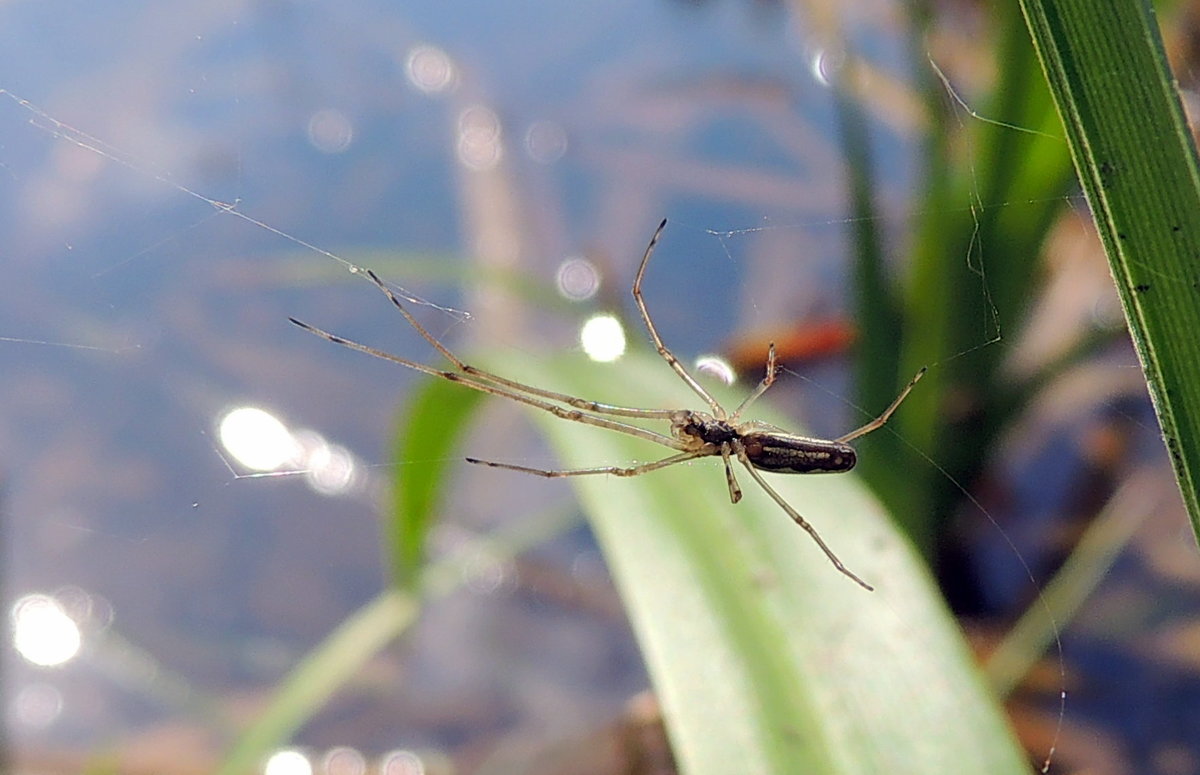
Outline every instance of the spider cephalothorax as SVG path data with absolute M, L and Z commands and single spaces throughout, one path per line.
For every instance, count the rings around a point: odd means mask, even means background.
M 720 420 L 707 413 L 689 410 L 679 410 L 671 416 L 671 434 L 686 444 L 690 450 L 698 450 L 707 445 L 717 446 L 733 442 L 739 435 L 735 427 L 725 420 Z

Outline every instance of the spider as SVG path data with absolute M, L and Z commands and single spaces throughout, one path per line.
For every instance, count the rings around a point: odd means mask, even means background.
M 721 456 L 731 502 L 736 504 L 743 496 L 731 463 L 736 457 L 756 483 L 813 539 L 836 569 L 870 592 L 874 588 L 846 567 L 814 527 L 768 484 L 759 471 L 783 473 L 843 473 L 856 466 L 856 451 L 847 443 L 882 427 L 927 370 L 923 367 L 880 416 L 862 426 L 833 440 L 800 436 L 760 421 L 742 421 L 741 416 L 775 381 L 778 371 L 774 342 L 769 344 L 765 377 L 731 414 L 695 379 L 664 344 L 649 313 L 642 292 L 643 277 L 666 224 L 665 218 L 655 231 L 645 251 L 632 287 L 633 297 L 656 350 L 676 374 L 711 408 L 709 412 L 681 409 L 656 409 L 625 407 L 596 402 L 532 386 L 491 373 L 463 362 L 417 321 L 401 301 L 369 268 L 364 272 L 401 313 L 411 326 L 453 365 L 454 371 L 440 370 L 333 334 L 291 317 L 290 322 L 326 340 L 440 378 L 549 412 L 557 417 L 642 438 L 673 450 L 677 453 L 657 461 L 631 466 L 601 466 L 572 469 L 547 470 L 468 457 L 467 462 L 551 478 L 606 474 L 622 477 L 637 476 L 700 457 Z M 610 418 L 619 417 L 669 422 L 669 435 Z

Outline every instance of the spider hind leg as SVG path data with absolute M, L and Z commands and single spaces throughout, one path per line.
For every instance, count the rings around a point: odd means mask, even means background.
M 588 475 L 600 475 L 604 474 L 622 477 L 636 476 L 699 457 L 704 453 L 685 452 L 656 461 L 644 464 L 626 467 L 618 466 L 600 466 L 572 469 L 543 469 L 468 457 L 465 461 L 474 464 L 515 471 L 548 478 L 557 478 Z

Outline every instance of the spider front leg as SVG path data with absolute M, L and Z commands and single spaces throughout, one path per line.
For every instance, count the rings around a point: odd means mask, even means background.
M 894 400 L 880 416 L 864 425 L 834 440 L 844 443 L 870 433 L 886 424 L 892 415 L 927 371 L 927 367 L 922 367 Z
M 770 388 L 776 378 L 778 371 L 775 343 L 770 341 L 769 345 L 765 376 L 756 388 L 746 397 L 729 418 L 729 423 L 737 423 L 743 411 L 747 408 Z
M 715 417 L 722 419 L 726 418 L 726 412 L 712 395 L 692 377 L 671 351 L 665 345 L 652 320 L 642 293 L 642 284 L 647 267 L 668 220 L 664 219 L 654 233 L 647 247 L 636 275 L 632 289 L 633 296 L 647 330 L 658 353 L 684 382 L 709 405 Z

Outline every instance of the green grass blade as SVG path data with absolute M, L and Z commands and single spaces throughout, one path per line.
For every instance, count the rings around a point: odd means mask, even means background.
M 996 87 L 989 96 L 960 95 L 939 78 L 926 79 L 927 105 L 935 120 L 928 139 L 923 198 L 916 218 L 906 294 L 902 366 L 894 390 L 922 365 L 931 369 L 896 426 L 914 447 L 937 460 L 947 473 L 912 471 L 895 454 L 875 470 L 884 500 L 923 550 L 930 553 L 961 495 L 953 481 L 972 488 L 989 449 L 1011 421 L 1012 402 L 998 370 L 1023 323 L 1038 277 L 1036 266 L 1047 230 L 1064 206 L 1062 198 L 1073 181 L 1068 154 L 1032 48 L 1017 9 L 999 3 L 993 32 Z M 925 46 L 914 51 L 919 68 L 938 74 Z M 867 439 L 863 451 L 871 451 L 880 441 Z M 951 406 L 974 408 L 968 412 L 946 411 Z M 949 117 L 942 115 L 947 105 L 954 107 Z
M 806 535 L 743 474 L 744 500 L 731 505 L 719 461 L 708 459 L 630 479 L 601 476 L 577 477 L 573 481 L 624 598 L 663 708 L 677 761 L 684 773 L 860 773 L 1026 773 L 1027 766 L 928 575 L 906 541 L 853 476 L 770 477 L 771 483 L 809 519 L 846 563 L 879 588 L 870 594 L 836 571 Z M 657 406 L 689 406 L 696 402 L 659 358 L 638 354 L 606 366 L 574 360 L 503 369 L 533 383 L 599 400 L 639 403 L 652 395 Z M 670 453 L 647 442 L 537 413 L 536 418 L 567 465 L 626 464 Z
M 237 740 L 219 769 L 220 775 L 240 775 L 261 771 L 262 762 L 274 751 L 290 742 L 298 730 L 323 707 L 330 698 L 358 675 L 365 664 L 416 621 L 423 601 L 407 590 L 390 589 L 385 591 L 353 613 L 284 677 L 263 711 Z M 464 571 L 471 558 L 484 554 L 495 557 L 512 557 L 565 532 L 577 523 L 572 516 L 554 510 L 513 521 L 494 533 L 470 542 L 459 555 L 442 558 L 425 566 L 420 586 L 423 595 L 434 598 L 445 596 L 466 582 L 468 575 Z
M 238 741 L 218 771 L 219 775 L 244 775 L 261 770 L 265 756 L 276 747 L 288 741 L 300 727 L 377 652 L 410 625 L 419 610 L 419 602 L 407 592 L 391 590 L 383 593 L 344 622 L 323 644 L 308 655 L 286 678 L 273 697 L 267 710 Z
M 1200 535 L 1200 318 L 1200 174 L 1196 152 L 1166 60 L 1151 5 L 1143 0 L 1115 0 L 1098 4 L 1092 0 L 1022 0 L 1021 6 L 1064 125 L 1074 162 L 1108 257 L 1127 320 L 1147 381 L 1174 470 L 1196 533 Z
M 1162 506 L 1160 494 L 1167 489 L 1156 484 L 1153 473 L 1144 470 L 1135 473 L 1125 481 L 1087 528 L 1065 563 L 1046 586 L 1043 593 L 1021 617 L 992 652 L 985 665 L 985 672 L 995 692 L 1002 697 L 1009 696 L 1034 665 L 1053 647 L 1059 636 L 1056 623 L 1070 622 L 1107 574 L 1147 516 Z
M 888 266 L 879 229 L 880 222 L 874 200 L 874 176 L 869 127 L 864 109 L 846 94 L 836 93 L 834 99 L 835 111 L 838 118 L 842 156 L 847 168 L 849 225 L 853 248 L 853 285 L 858 337 L 855 348 L 855 370 L 857 381 L 857 401 L 860 406 L 884 407 L 895 397 L 898 384 L 904 384 L 899 374 L 902 318 L 893 283 L 888 276 Z M 902 445 L 898 438 L 889 434 L 882 438 L 876 463 L 868 459 L 860 472 L 867 481 L 884 490 L 890 479 L 888 469 L 894 466 L 883 461 L 894 459 Z
M 450 467 L 461 465 L 461 457 L 452 454 L 481 402 L 483 394 L 443 380 L 427 380 L 408 404 L 393 445 L 394 476 L 392 490 L 392 507 L 385 526 L 385 531 L 393 582 L 401 586 L 412 586 L 422 571 L 426 538 L 433 524 Z

